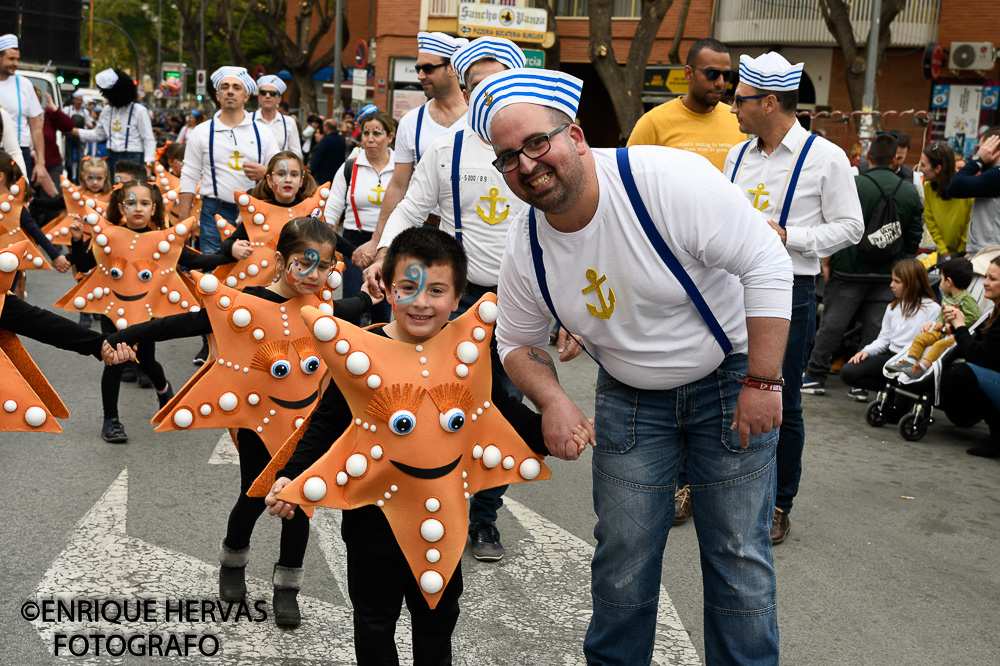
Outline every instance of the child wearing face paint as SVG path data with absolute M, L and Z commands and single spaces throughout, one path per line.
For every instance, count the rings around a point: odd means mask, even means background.
M 278 268 L 276 280 L 268 287 L 248 287 L 242 292 L 279 305 L 297 296 L 313 294 L 324 287 L 336 263 L 335 252 L 336 235 L 320 218 L 300 217 L 289 221 L 279 234 L 275 256 Z M 241 427 L 237 433 L 241 482 L 240 494 L 229 516 L 227 532 L 220 549 L 220 597 L 225 601 L 242 601 L 246 595 L 245 572 L 252 533 L 257 520 L 266 508 L 263 498 L 246 497 L 249 487 L 270 462 L 271 457 L 258 432 Z M 302 564 L 309 534 L 308 518 L 302 512 L 282 525 L 280 552 L 274 571 L 274 606 L 276 623 L 283 626 L 297 626 L 301 620 L 296 598 L 303 576 Z M 129 327 L 109 337 L 110 344 L 138 345 L 139 351 L 156 341 L 213 333 L 207 311 L 201 311 L 167 317 Z M 356 321 L 371 308 L 372 300 L 366 292 L 355 297 L 333 302 L 334 310 L 338 317 Z
M 164 228 L 164 208 L 162 196 L 157 187 L 142 180 L 136 180 L 115 191 L 109 204 L 108 221 L 112 224 L 126 227 L 138 233 Z M 105 367 L 101 383 L 104 418 L 102 429 L 102 438 L 109 443 L 125 443 L 129 439 L 119 419 L 118 400 L 123 366 Z M 149 344 L 137 352 L 138 362 L 156 390 L 160 408 L 174 395 L 172 389 L 155 357 L 155 344 Z M 78 270 L 86 272 L 94 268 L 97 262 L 89 244 L 83 240 L 83 223 L 77 218 L 70 226 L 72 242 L 71 255 Z M 219 255 L 200 255 L 185 248 L 181 253 L 178 263 L 191 268 L 210 269 L 226 261 Z M 113 333 L 118 329 L 108 316 L 101 316 L 102 331 L 106 334 Z
M 93 157 L 87 157 L 82 162 L 80 174 L 80 185 L 93 195 L 101 195 L 100 199 L 106 199 L 112 188 L 111 180 L 109 170 L 105 161 L 101 159 Z
M 354 609 L 354 639 L 358 665 L 398 663 L 394 635 L 404 597 L 412 619 L 414 664 L 451 664 L 451 637 L 459 615 L 458 600 L 463 588 L 460 563 L 433 610 L 429 607 L 382 509 L 373 505 L 343 511 L 342 535 L 347 547 L 349 591 Z M 431 227 L 405 229 L 394 239 L 386 255 L 383 277 L 395 317 L 393 323 L 371 328 L 371 334 L 419 345 L 436 336 L 448 323 L 450 315 L 457 309 L 466 281 L 467 260 L 461 244 L 449 235 Z M 276 472 L 276 480 L 265 500 L 271 514 L 294 520 L 299 516 L 298 506 L 275 498 L 282 489 L 319 459 L 348 427 L 353 417 L 346 400 L 336 384 L 331 384 L 311 417 L 309 425 L 285 467 Z M 547 455 L 541 428 L 541 416 L 509 396 L 494 370 L 491 402 L 537 455 Z M 573 430 L 578 447 L 587 446 L 583 428 Z

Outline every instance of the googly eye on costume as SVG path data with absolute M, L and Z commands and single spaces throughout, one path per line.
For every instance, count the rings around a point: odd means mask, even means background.
M 390 416 L 389 423 L 390 428 L 396 435 L 406 435 L 413 431 L 416 424 L 416 419 L 414 414 L 407 410 L 400 410 L 395 412 Z
M 314 355 L 306 358 L 301 361 L 300 366 L 303 372 L 307 374 L 313 374 L 320 368 L 320 361 L 318 357 Z
M 453 408 L 441 414 L 439 418 L 440 424 L 443 429 L 448 432 L 456 432 L 460 430 L 465 423 L 465 414 L 463 410 L 459 408 Z
M 116 267 L 110 268 L 109 274 L 113 279 L 117 280 L 121 278 L 123 274 L 122 270 Z
M 288 376 L 291 370 L 291 364 L 285 360 L 281 360 L 273 363 L 270 371 L 273 376 L 280 379 Z
M 148 269 L 144 269 L 138 272 L 138 276 L 140 280 L 145 281 L 149 281 L 153 276 L 152 272 Z

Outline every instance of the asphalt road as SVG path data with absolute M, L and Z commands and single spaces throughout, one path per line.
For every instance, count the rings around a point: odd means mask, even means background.
M 25 344 L 72 412 L 61 435 L 3 433 L 0 437 L 5 489 L 1 496 L 0 587 L 0 664 L 118 663 L 123 660 L 52 656 L 57 634 L 91 633 L 212 635 L 222 645 L 216 657 L 169 660 L 216 663 L 352 663 L 350 615 L 337 513 L 329 510 L 314 521 L 302 594 L 305 624 L 294 632 L 276 630 L 271 620 L 166 616 L 166 599 L 216 600 L 217 551 L 227 515 L 238 491 L 238 469 L 219 430 L 154 435 L 148 421 L 156 409 L 154 391 L 123 385 L 120 407 L 131 442 L 112 446 L 101 441 L 100 364 L 26 340 Z M 994 628 L 998 609 L 997 528 L 1000 524 L 1000 462 L 969 457 L 963 449 L 987 434 L 984 426 L 962 431 L 941 419 L 919 443 L 904 442 L 892 426 L 874 430 L 863 421 L 863 406 L 851 401 L 834 378 L 830 396 L 804 396 L 807 434 L 803 479 L 788 540 L 775 548 L 783 664 L 984 664 L 1000 662 L 1000 636 Z M 512 486 L 499 524 L 508 556 L 497 564 L 480 564 L 466 555 L 463 613 L 455 638 L 456 664 L 578 664 L 589 611 L 589 562 L 593 524 L 589 456 L 574 463 L 552 460 L 553 480 Z M 697 663 L 703 654 L 701 585 L 694 527 L 689 523 L 673 530 L 665 555 L 657 663 Z M 157 616 L 150 622 L 29 622 L 22 618 L 22 603 L 57 596 L 132 601 L 152 598 Z M 277 552 L 278 521 L 265 515 L 258 524 L 249 568 L 251 600 L 263 603 L 247 615 L 270 614 L 270 572 Z M 158 357 L 176 386 L 193 373 L 197 339 L 158 344 Z M 595 366 L 583 357 L 559 369 L 563 383 L 585 411 L 592 413 Z M 28 300 L 49 305 L 71 286 L 68 276 L 31 274 Z M 399 641 L 404 661 L 410 656 L 405 620 Z

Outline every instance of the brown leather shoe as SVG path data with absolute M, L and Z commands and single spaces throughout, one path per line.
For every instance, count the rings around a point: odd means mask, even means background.
M 690 518 L 692 512 L 691 508 L 690 491 L 690 486 L 686 485 L 676 491 L 675 496 L 675 514 L 674 525 L 682 524 Z
M 776 545 L 782 543 L 785 539 L 790 531 L 790 518 L 784 511 L 779 508 L 775 507 L 770 534 L 772 545 Z

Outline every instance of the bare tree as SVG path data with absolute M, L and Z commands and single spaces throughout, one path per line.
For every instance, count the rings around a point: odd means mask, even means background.
M 842 51 L 845 63 L 846 82 L 853 110 L 861 110 L 864 91 L 865 71 L 870 64 L 866 59 L 866 53 L 855 37 L 855 32 L 850 20 L 849 3 L 844 0 L 819 0 L 822 15 L 828 29 Z M 890 27 L 892 22 L 905 6 L 907 0 L 882 0 L 877 48 L 876 69 L 884 64 L 886 50 L 890 41 Z M 873 106 L 878 107 L 877 87 Z M 856 119 L 860 123 L 860 115 Z
M 681 60 L 679 55 L 679 51 L 685 28 L 687 18 L 690 8 L 691 0 L 684 0 L 680 10 L 676 30 L 672 42 L 668 57 L 670 64 L 681 64 Z
M 641 0 L 641 12 L 636 31 L 624 66 L 619 66 L 612 43 L 612 0 L 589 0 L 590 58 L 610 97 L 614 108 L 621 134 L 628 137 L 643 111 L 641 96 L 645 69 L 658 32 L 666 13 L 672 5 L 674 0 Z

